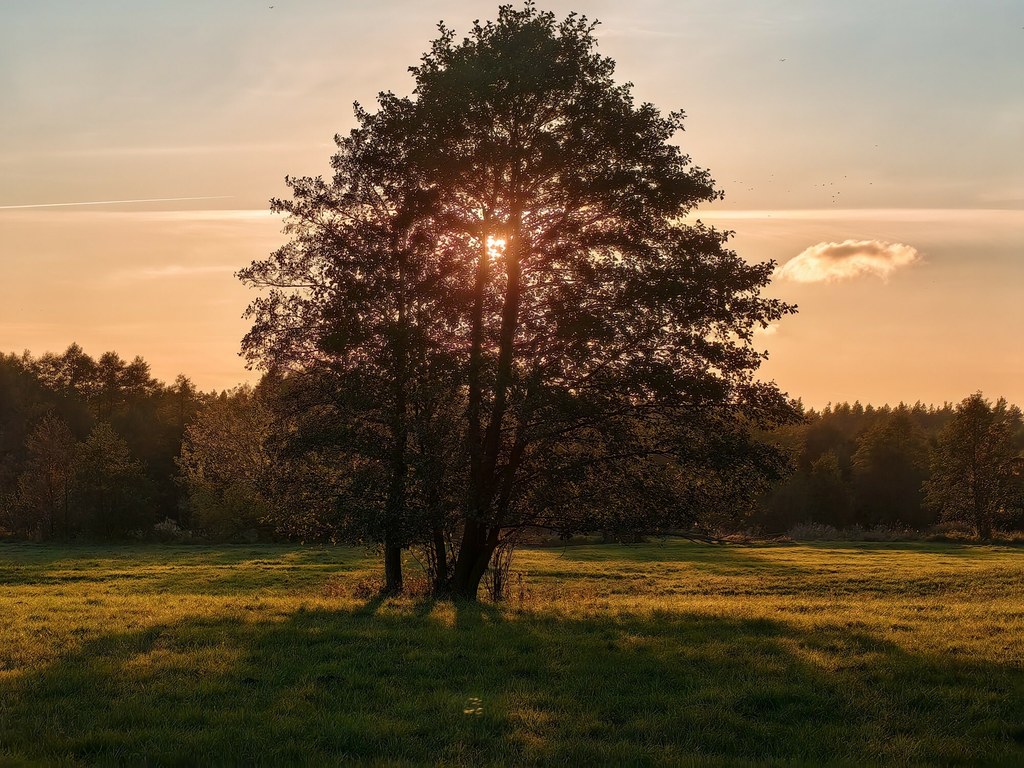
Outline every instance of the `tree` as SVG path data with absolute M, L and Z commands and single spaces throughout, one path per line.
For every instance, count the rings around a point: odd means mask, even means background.
M 681 422 L 701 414 L 744 414 L 753 422 L 787 419 L 792 411 L 777 389 L 752 377 L 765 354 L 753 348 L 753 330 L 794 310 L 788 304 L 759 296 L 775 265 L 749 265 L 727 247 L 728 235 L 685 217 L 696 205 L 720 197 L 708 172 L 695 167 L 672 140 L 682 126 L 683 113 L 662 114 L 650 104 L 635 105 L 629 86 L 613 83 L 614 62 L 596 53 L 595 25 L 574 14 L 561 21 L 528 3 L 520 10 L 502 5 L 497 21 L 476 25 L 462 42 L 446 26 L 413 72 L 416 84 L 413 98 L 382 94 L 376 114 L 357 109 L 359 127 L 339 143 L 334 186 L 311 180 L 292 180 L 293 203 L 274 205 L 288 214 L 295 239 L 274 257 L 242 273 L 244 279 L 279 291 L 253 304 L 254 325 L 246 349 L 275 362 L 288 350 L 324 350 L 325 331 L 340 316 L 342 329 L 359 328 L 370 339 L 357 345 L 345 334 L 339 347 L 349 374 L 372 373 L 369 381 L 399 383 L 413 349 L 422 363 L 416 377 L 464 402 L 460 425 L 465 492 L 456 514 L 462 534 L 449 584 L 453 594 L 473 599 L 495 550 L 509 534 L 540 519 L 544 506 L 531 503 L 531 483 L 563 481 L 580 451 L 609 470 L 686 449 L 658 437 L 658 423 Z M 288 261 L 313 260 L 318 281 L 295 283 L 279 266 Z M 405 413 L 414 392 L 379 388 L 391 415 Z M 388 202 L 366 224 L 361 214 L 371 197 L 354 179 Z M 394 420 L 389 433 L 397 454 L 407 445 L 406 421 Z M 403 325 L 402 305 L 415 295 L 416 323 Z M 342 296 L 361 308 L 351 323 L 352 309 L 335 301 Z M 392 470 L 391 482 L 401 486 L 402 472 Z M 365 307 L 385 307 L 376 318 Z M 393 277 L 415 274 L 411 284 Z
M 65 421 L 56 416 L 47 415 L 25 441 L 29 459 L 18 483 L 18 506 L 26 517 L 26 521 L 38 538 L 71 537 L 73 529 L 72 516 L 78 447 L 78 443 Z
M 293 199 L 272 201 L 272 209 L 288 215 L 286 230 L 294 239 L 273 254 L 239 273 L 241 280 L 268 293 L 251 304 L 247 314 L 255 324 L 242 343 L 248 358 L 277 373 L 301 371 L 307 396 L 311 385 L 323 395 L 316 424 L 296 413 L 296 421 L 313 428 L 295 436 L 308 447 L 336 445 L 342 435 L 364 481 L 347 484 L 340 496 L 377 513 L 370 518 L 357 515 L 348 519 L 364 522 L 342 532 L 350 539 L 370 538 L 384 544 L 386 589 L 392 593 L 402 589 L 401 549 L 412 542 L 418 529 L 409 506 L 411 420 L 416 389 L 437 391 L 446 358 L 453 293 L 458 293 L 460 263 L 453 258 L 431 218 L 432 201 L 399 160 L 403 148 L 358 128 L 347 137 L 337 139 L 339 151 L 332 160 L 335 173 L 330 184 L 319 178 L 287 179 Z
M 522 476 L 550 470 L 557 449 L 592 441 L 597 432 L 605 449 L 592 459 L 612 467 L 663 453 L 667 448 L 645 430 L 622 432 L 621 418 L 680 419 L 690 412 L 743 404 L 781 410 L 776 392 L 754 386 L 749 375 L 761 359 L 749 344 L 753 324 L 778 318 L 790 308 L 756 295 L 767 282 L 772 265 L 749 266 L 725 247 L 726 237 L 697 223 L 679 221 L 694 205 L 719 197 L 708 173 L 695 167 L 670 139 L 682 126 L 682 113 L 663 116 L 650 104 L 635 105 L 628 86 L 613 84 L 614 62 L 595 53 L 594 24 L 572 14 L 562 22 L 528 4 L 519 10 L 503 5 L 496 22 L 476 25 L 462 42 L 446 27 L 416 69 L 415 100 L 385 99 L 369 123 L 374 131 L 403 137 L 416 177 L 436 193 L 442 215 L 475 263 L 472 297 L 464 317 L 467 401 L 465 434 L 469 457 L 469 495 L 463 514 L 463 533 L 452 582 L 455 593 L 471 598 L 504 532 L 530 522 L 518 510 Z M 623 434 L 640 437 L 624 444 Z
M 924 507 L 922 484 L 929 475 L 929 448 L 923 431 L 914 422 L 906 408 L 894 410 L 887 419 L 877 422 L 859 438 L 857 450 L 852 458 L 852 480 L 859 521 L 866 525 L 889 525 L 900 524 L 921 528 L 935 521 Z
M 811 521 L 816 522 L 845 524 L 849 519 L 850 496 L 847 489 L 847 483 L 842 474 L 837 455 L 830 450 L 819 456 L 812 464 L 808 478 L 808 501 Z
M 1000 517 L 1022 503 L 1019 470 L 1019 446 L 1014 442 L 1021 429 L 1022 418 L 1020 409 L 1000 399 L 993 405 L 978 392 L 968 397 L 960 403 L 951 422 L 940 432 L 932 464 L 932 476 L 924 485 L 927 503 L 939 511 L 945 520 L 968 522 L 973 525 L 979 539 L 990 539 Z
M 76 343 L 72 343 L 61 356 L 50 354 L 43 355 L 38 361 L 37 370 L 42 378 L 53 390 L 86 398 L 91 396 L 94 391 L 97 367 L 96 362 Z
M 259 529 L 269 509 L 264 490 L 271 461 L 266 445 L 271 429 L 272 417 L 262 399 L 250 387 L 242 387 L 210 401 L 187 426 L 177 464 L 188 492 L 189 522 L 195 528 L 221 539 L 248 529 Z
M 126 443 L 107 423 L 101 422 L 93 430 L 80 449 L 77 477 L 77 492 L 82 516 L 92 532 L 108 539 L 124 536 L 131 532 L 144 528 L 153 518 L 148 499 L 150 487 L 141 464 L 132 456 Z

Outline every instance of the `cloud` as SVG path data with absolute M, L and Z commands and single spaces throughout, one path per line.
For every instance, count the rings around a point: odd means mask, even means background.
M 886 279 L 895 270 L 918 262 L 921 258 L 919 252 L 912 246 L 878 240 L 847 240 L 840 243 L 832 242 L 822 242 L 808 248 L 779 268 L 776 274 L 779 278 L 796 282 L 832 282 L 867 275 L 872 275 Z

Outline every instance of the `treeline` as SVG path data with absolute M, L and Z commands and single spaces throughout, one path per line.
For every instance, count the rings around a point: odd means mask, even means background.
M 187 507 L 176 464 L 186 427 L 212 395 L 202 395 L 184 375 L 168 386 L 154 379 L 146 362 L 139 356 L 128 362 L 112 351 L 94 359 L 74 343 L 62 355 L 0 355 L 0 529 L 19 537 L 36 539 L 119 538 L 150 531 L 155 523 L 166 518 L 187 521 Z
M 1020 409 L 999 398 L 994 404 L 976 392 L 957 405 L 927 406 L 922 404 L 876 407 L 842 403 L 806 412 L 802 423 L 781 427 L 768 437 L 787 448 L 793 472 L 762 501 L 752 522 L 764 532 L 783 532 L 808 522 L 840 528 L 887 528 L 893 530 L 925 531 L 939 524 L 963 528 L 982 538 L 991 538 L 994 530 L 1024 530 L 1024 434 Z
M 266 377 L 257 388 L 242 387 L 218 394 L 201 392 L 183 375 L 168 385 L 155 380 L 142 357 L 127 361 L 110 351 L 95 360 L 74 344 L 61 354 L 0 356 L 0 534 L 33 540 L 118 539 L 159 536 L 219 540 L 243 538 L 370 541 L 383 487 L 350 441 L 373 442 L 373 433 L 360 434 L 305 407 L 316 398 L 297 381 Z M 1019 407 L 973 394 L 958 405 L 877 407 L 843 403 L 805 412 L 802 421 L 757 435 L 764 449 L 756 459 L 762 470 L 775 456 L 774 472 L 753 471 L 730 454 L 721 423 L 712 445 L 694 429 L 687 436 L 696 453 L 688 493 L 700 493 L 694 524 L 707 530 L 782 533 L 802 524 L 923 531 L 940 524 L 955 524 L 987 540 L 998 530 L 1024 531 L 1024 428 Z M 587 512 L 586 518 L 621 539 L 632 532 L 616 528 L 623 507 L 676 503 L 679 498 L 655 482 L 650 467 L 640 466 L 609 484 L 585 466 L 573 493 L 573 502 L 606 509 Z M 445 453 L 458 449 L 437 434 L 437 466 L 424 469 L 431 477 L 444 471 Z
M 368 403 L 380 396 L 369 387 L 335 391 L 340 382 L 321 375 L 264 376 L 258 385 L 219 393 L 201 392 L 183 375 L 169 385 L 155 380 L 142 357 L 126 361 L 112 351 L 93 359 L 75 343 L 61 354 L 0 355 L 0 536 L 31 540 L 122 540 L 130 538 L 225 540 L 275 539 L 379 543 L 388 518 L 388 445 Z M 568 474 L 566 483 L 540 478 L 520 509 L 533 504 L 533 524 L 562 536 L 599 531 L 620 541 L 663 529 L 680 519 L 699 524 L 692 510 L 701 510 L 701 523 L 733 528 L 751 515 L 751 504 L 786 467 L 779 450 L 749 443 L 747 425 L 706 414 L 684 423 L 664 424 L 658 435 L 649 434 L 653 425 L 620 418 L 620 442 L 672 442 L 687 446 L 686 452 L 638 454 L 616 475 L 609 474 L 599 453 L 563 451 L 548 458 Z M 437 399 L 429 413 L 420 414 L 410 430 L 404 517 L 431 522 L 425 535 L 409 537 L 441 570 L 449 564 L 459 521 L 451 513 L 466 490 L 455 462 L 462 448 L 453 426 L 465 402 Z

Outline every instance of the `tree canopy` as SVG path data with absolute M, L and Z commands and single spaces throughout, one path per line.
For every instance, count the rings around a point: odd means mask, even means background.
M 529 3 L 519 9 L 502 5 L 494 22 L 476 23 L 461 41 L 446 25 L 415 68 L 412 96 L 381 95 L 376 113 L 357 107 L 358 128 L 337 140 L 333 179 L 288 179 L 293 198 L 272 203 L 287 216 L 288 245 L 241 273 L 242 280 L 268 291 L 249 307 L 254 324 L 244 346 L 252 360 L 269 368 L 323 369 L 345 384 L 373 392 L 373 404 L 343 405 L 356 420 L 380 422 L 389 457 L 371 456 L 390 477 L 384 543 L 400 547 L 423 533 L 407 511 L 416 455 L 426 461 L 430 450 L 411 425 L 437 393 L 460 405 L 443 430 L 453 434 L 461 465 L 436 497 L 462 497 L 448 513 L 459 535 L 448 588 L 473 597 L 495 550 L 509 532 L 543 520 L 556 528 L 572 526 L 534 491 L 569 480 L 580 462 L 623 470 L 656 456 L 663 467 L 687 453 L 678 431 L 711 416 L 772 422 L 792 414 L 781 393 L 753 376 L 765 354 L 753 346 L 753 332 L 795 309 L 763 295 L 774 264 L 749 264 L 727 247 L 728 235 L 686 218 L 696 206 L 720 197 L 708 172 L 694 165 L 675 142 L 684 114 L 635 103 L 630 85 L 614 82 L 614 61 L 596 52 L 595 24 L 574 13 L 561 20 Z M 658 525 L 691 523 L 694 508 L 676 497 L 659 504 Z
M 1000 518 L 1008 518 L 1024 509 L 1024 480 L 1022 476 L 1021 439 L 1024 435 L 1021 410 L 1000 398 L 994 405 L 976 392 L 960 403 L 953 418 L 939 435 L 933 459 L 932 475 L 924 485 L 928 503 L 940 512 L 945 519 L 965 521 L 973 525 L 979 537 L 989 539 Z

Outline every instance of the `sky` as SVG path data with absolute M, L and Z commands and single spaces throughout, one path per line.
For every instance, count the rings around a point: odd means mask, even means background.
M 617 80 L 632 82 L 638 99 L 687 112 L 686 130 L 676 139 L 697 165 L 709 169 L 726 198 L 696 213 L 703 221 L 734 232 L 733 248 L 751 262 L 773 259 L 780 265 L 768 294 L 796 303 L 800 311 L 758 334 L 756 344 L 770 354 L 760 374 L 809 406 L 859 399 L 862 403 L 957 402 L 974 391 L 1024 404 L 1024 5 L 1018 0 L 645 0 L 558 0 L 538 7 L 600 20 L 599 51 L 617 61 Z M 284 242 L 280 219 L 268 213 L 268 198 L 286 194 L 284 175 L 328 175 L 334 135 L 353 128 L 352 102 L 372 107 L 378 91 L 410 92 L 410 74 L 442 20 L 459 32 L 497 13 L 495 2 L 296 0 L 3 0 L 0 11 L 0 352 L 59 352 L 75 341 L 96 357 L 106 350 L 145 358 L 163 381 L 183 372 L 205 390 L 256 380 L 238 355 L 246 305 L 254 297 L 232 274 Z

